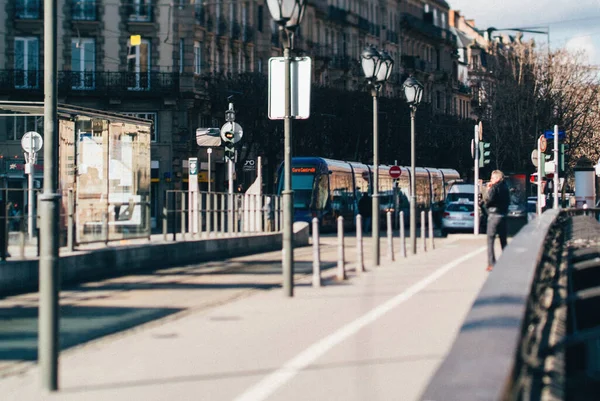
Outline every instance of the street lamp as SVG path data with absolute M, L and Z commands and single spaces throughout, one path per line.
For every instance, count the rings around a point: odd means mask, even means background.
M 291 123 L 292 118 L 291 113 L 291 63 L 290 50 L 293 46 L 293 36 L 296 29 L 300 24 L 304 13 L 306 0 L 267 0 L 267 4 L 273 19 L 279 26 L 279 30 L 286 33 L 286 40 L 283 45 L 285 98 L 284 104 L 284 188 L 282 192 L 283 198 L 283 236 L 282 259 L 283 281 L 284 294 L 290 297 L 293 296 L 294 257 L 293 252 L 293 195 L 291 179 L 292 130 Z
M 413 254 L 416 254 L 416 185 L 415 162 L 415 115 L 417 107 L 422 99 L 423 91 L 423 85 L 411 76 L 403 83 L 403 88 L 407 102 L 410 108 L 411 126 L 411 167 L 410 216 L 410 234 L 412 245 L 412 250 Z
M 373 255 L 373 264 L 377 267 L 380 263 L 379 218 L 380 213 L 378 185 L 379 179 L 379 174 L 378 167 L 379 163 L 378 138 L 378 98 L 379 92 L 383 83 L 388 80 L 392 70 L 394 62 L 386 51 L 378 52 L 374 47 L 370 46 L 365 48 L 361 56 L 361 66 L 366 79 L 372 87 L 371 93 L 373 98 L 373 155 L 374 175 L 372 185 L 372 223 Z

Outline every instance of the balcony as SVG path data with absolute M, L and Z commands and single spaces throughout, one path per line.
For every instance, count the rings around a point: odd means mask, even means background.
M 412 56 L 403 55 L 401 58 L 401 62 L 405 69 L 413 70 L 417 71 L 426 72 L 431 72 L 431 64 L 425 60 L 423 60 L 416 56 Z
M 438 27 L 414 16 L 409 14 L 405 14 L 402 18 L 402 25 L 407 28 L 416 30 L 429 36 L 433 38 L 440 39 L 451 39 L 452 34 L 448 31 L 444 29 Z
M 148 72 L 143 73 L 127 72 L 91 72 L 59 71 L 58 76 L 58 91 L 61 96 L 69 95 L 104 96 L 132 96 L 136 93 L 143 93 L 143 96 L 162 96 L 178 92 L 178 73 L 170 73 Z M 30 93 L 43 95 L 43 71 L 39 70 L 32 71 L 12 70 L 0 70 L 0 95 L 17 95 L 21 93 Z
M 17 0 L 15 7 L 15 13 L 17 19 L 40 19 L 41 10 L 40 7 L 40 0 Z

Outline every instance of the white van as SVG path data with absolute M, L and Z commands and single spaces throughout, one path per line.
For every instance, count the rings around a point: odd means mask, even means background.
M 446 198 L 446 206 L 452 202 L 475 202 L 474 195 L 475 197 L 474 184 L 462 183 L 454 183 L 449 189 Z

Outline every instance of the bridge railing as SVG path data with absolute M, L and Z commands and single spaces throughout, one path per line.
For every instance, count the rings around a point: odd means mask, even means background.
M 600 209 L 567 209 L 562 211 L 549 210 L 523 228 L 507 247 L 477 297 L 449 353 L 430 382 L 421 399 L 430 401 L 445 400 L 499 400 L 584 399 L 576 396 L 594 394 L 600 387 L 600 317 L 597 312 L 600 308 Z

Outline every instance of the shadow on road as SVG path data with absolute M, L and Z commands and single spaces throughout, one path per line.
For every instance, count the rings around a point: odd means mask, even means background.
M 170 315 L 181 310 L 174 308 L 141 308 L 62 306 L 60 310 L 60 348 L 64 350 L 103 336 L 126 330 L 138 325 Z M 0 360 L 23 361 L 37 361 L 38 315 L 38 307 L 16 307 L 0 308 Z

